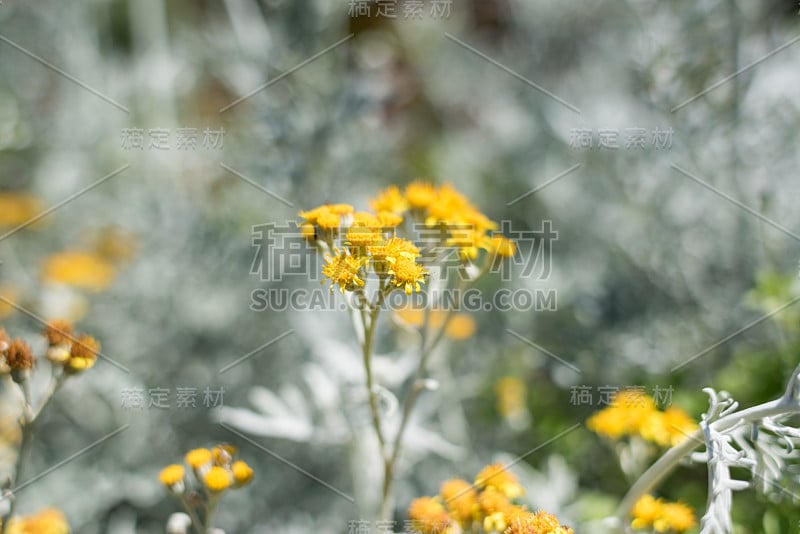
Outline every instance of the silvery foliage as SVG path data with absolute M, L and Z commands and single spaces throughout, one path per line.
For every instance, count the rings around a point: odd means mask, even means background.
M 788 425 L 788 419 L 800 410 L 798 399 L 798 378 L 799 366 L 795 371 L 785 393 L 780 399 L 746 410 L 737 411 L 739 404 L 724 391 L 718 393 L 711 388 L 703 389 L 710 396 L 710 406 L 701 424 L 707 450 L 691 455 L 693 461 L 707 463 L 709 472 L 709 486 L 707 510 L 701 521 L 701 534 L 724 534 L 732 531 L 731 512 L 734 492 L 752 487 L 776 498 L 782 495 L 787 495 L 796 500 L 796 496 L 785 489 L 786 484 L 798 483 L 786 474 L 789 463 L 797 460 L 799 456 L 796 446 L 800 440 L 800 429 Z M 731 468 L 745 468 L 750 472 L 751 480 L 743 480 L 732 477 Z

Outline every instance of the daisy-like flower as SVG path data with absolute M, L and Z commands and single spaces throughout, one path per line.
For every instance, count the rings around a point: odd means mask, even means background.
M 432 184 L 418 180 L 411 183 L 405 188 L 405 198 L 411 208 L 418 209 L 423 209 L 427 208 L 436 201 L 437 197 L 436 189 Z
M 346 244 L 355 248 L 363 250 L 367 246 L 381 242 L 383 238 L 381 221 L 374 215 L 364 212 L 360 212 L 354 214 L 352 223 L 346 234 Z
M 164 468 L 160 473 L 159 478 L 162 484 L 171 490 L 179 493 L 183 491 L 184 486 L 185 468 L 181 465 L 175 463 Z
M 331 281 L 331 293 L 333 290 L 333 285 L 338 284 L 342 293 L 348 290 L 353 290 L 358 287 L 363 287 L 366 283 L 360 278 L 361 272 L 361 268 L 365 265 L 367 258 L 357 258 L 345 252 L 335 251 L 337 255 L 332 257 L 329 255 L 325 255 L 326 263 L 322 270 L 322 274 Z
M 390 228 L 394 228 L 403 222 L 403 217 L 393 212 L 387 211 L 380 211 L 376 216 L 381 228 L 387 229 Z
M 652 528 L 657 532 L 671 532 L 682 533 L 695 527 L 697 523 L 693 510 L 682 502 L 666 502 L 661 499 L 657 499 L 650 495 L 644 495 L 637 502 L 632 511 L 633 520 L 631 526 L 637 530 L 648 530 Z
M 475 485 L 480 488 L 494 487 L 509 499 L 515 499 L 524 494 L 524 488 L 520 485 L 515 476 L 508 471 L 503 464 L 491 464 L 480 471 L 475 480 Z
M 251 482 L 254 476 L 254 470 L 246 463 L 244 461 L 238 460 L 231 465 L 231 470 L 234 481 L 237 487 L 243 486 Z
M 509 525 L 504 534 L 572 534 L 573 530 L 570 527 L 562 526 L 556 517 L 551 514 L 541 511 L 534 513 L 526 513 L 518 515 L 509 521 Z
M 420 292 L 420 283 L 424 283 L 425 276 L 429 273 L 413 259 L 401 255 L 395 258 L 391 263 L 391 268 L 387 271 L 392 277 L 391 282 L 397 287 L 402 287 L 407 295 L 411 295 L 413 291 Z
M 398 187 L 393 185 L 382 191 L 374 198 L 369 203 L 371 208 L 377 212 L 388 212 L 396 214 L 401 214 L 408 209 L 409 205 L 406 199 L 400 191 Z
M 203 477 L 204 485 L 212 492 L 219 493 L 229 488 L 233 482 L 232 474 L 225 468 L 218 466 L 213 466 L 207 471 Z
M 441 502 L 437 499 L 429 497 L 421 497 L 413 501 L 408 510 L 408 514 L 415 530 L 422 534 L 451 534 L 455 531 L 450 517 Z
M 189 451 L 185 456 L 185 462 L 195 470 L 199 470 L 211 464 L 212 460 L 212 452 L 206 448 L 198 448 Z
M 451 479 L 443 483 L 440 489 L 440 495 L 451 517 L 459 523 L 463 527 L 467 527 L 478 517 L 480 509 L 477 492 L 469 482 L 461 479 Z
M 34 515 L 21 518 L 12 518 L 9 522 L 7 530 L 8 534 L 69 534 L 70 528 L 65 517 L 62 512 L 54 508 L 47 508 Z

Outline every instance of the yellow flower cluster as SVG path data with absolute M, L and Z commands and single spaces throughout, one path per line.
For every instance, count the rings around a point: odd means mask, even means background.
M 480 530 L 487 533 L 518 534 L 572 534 L 572 529 L 561 525 L 555 516 L 542 511 L 532 512 L 523 506 L 513 502 L 523 494 L 524 490 L 515 477 L 502 465 L 496 464 L 485 467 L 478 475 L 473 484 L 461 479 L 448 480 L 442 484 L 439 495 L 435 497 L 423 497 L 411 502 L 408 512 L 412 529 L 422 534 L 452 534 Z
M 681 502 L 668 502 L 646 495 L 638 500 L 632 512 L 633 516 L 632 528 L 639 530 L 650 530 L 657 533 L 682 533 L 695 527 L 697 523 L 692 509 Z
M 659 410 L 652 398 L 639 390 L 625 390 L 616 394 L 609 406 L 591 416 L 587 422 L 587 427 L 596 433 L 616 440 L 630 436 L 637 436 L 664 447 L 670 447 L 679 444 L 699 427 L 684 411 L 676 407 L 669 407 L 663 411 Z
M 15 517 L 10 520 L 8 525 L 7 534 L 69 534 L 70 529 L 66 519 L 60 511 L 54 508 L 47 508 L 34 515 L 20 518 Z
M 193 449 L 186 454 L 184 460 L 192 472 L 197 483 L 213 494 L 218 494 L 230 488 L 239 488 L 248 484 L 252 481 L 254 473 L 251 467 L 242 460 L 237 460 L 235 447 L 225 444 L 221 444 L 210 449 L 206 448 Z M 160 474 L 160 482 L 176 494 L 183 495 L 187 489 L 186 468 L 180 464 L 173 464 L 164 468 Z
M 388 280 L 389 287 L 401 288 L 409 295 L 420 288 L 428 272 L 418 261 L 422 254 L 412 241 L 397 235 L 398 227 L 407 219 L 433 227 L 441 227 L 442 245 L 458 248 L 463 260 L 475 260 L 480 249 L 487 250 L 492 258 L 512 257 L 516 250 L 514 243 L 502 236 L 489 234 L 498 227 L 450 185 L 438 187 L 425 182 L 412 182 L 402 193 L 397 186 L 391 186 L 369 202 L 372 212 L 359 212 L 350 204 L 326 204 L 298 214 L 304 221 L 301 233 L 311 241 L 326 244 L 328 252 L 322 272 L 331 283 L 331 287 L 338 285 L 342 293 L 364 287 L 366 277 L 370 269 L 382 280 Z M 338 241 L 343 247 L 334 246 Z
M 75 374 L 93 368 L 100 351 L 100 344 L 96 339 L 86 334 L 75 334 L 72 324 L 64 320 L 53 320 L 45 327 L 44 335 L 48 343 L 47 358 L 53 365 L 62 366 L 67 374 Z

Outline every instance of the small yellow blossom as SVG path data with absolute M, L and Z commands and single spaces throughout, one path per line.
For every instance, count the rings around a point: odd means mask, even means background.
M 44 211 L 42 203 L 37 197 L 26 193 L 8 192 L 0 192 L 0 227 L 11 227 L 25 224 Z
M 218 466 L 212 466 L 205 474 L 203 478 L 206 486 L 211 492 L 221 492 L 230 487 L 233 481 L 232 478 L 232 474 L 225 468 Z
M 47 282 L 63 284 L 96 292 L 108 289 L 114 280 L 116 273 L 114 265 L 98 255 L 84 252 L 68 251 L 52 255 L 47 258 L 42 269 L 42 278 Z
M 70 373 L 75 373 L 89 369 L 93 367 L 99 354 L 100 348 L 100 343 L 95 339 L 89 335 L 83 334 L 77 338 L 71 346 L 70 358 L 65 363 L 65 370 Z
M 22 518 L 14 518 L 10 520 L 8 525 L 7 534 L 69 534 L 70 530 L 69 526 L 65 517 L 59 510 L 52 508 L 47 508 L 34 515 Z
M 388 211 L 380 211 L 376 216 L 381 228 L 393 228 L 397 226 L 403 222 L 403 217 L 392 212 Z
M 486 467 L 480 471 L 475 480 L 475 485 L 481 488 L 493 487 L 502 493 L 509 499 L 515 499 L 524 494 L 524 488 L 520 485 L 515 476 L 508 471 L 502 464 L 494 464 Z
M 191 467 L 196 470 L 211 464 L 212 460 L 212 452 L 206 448 L 198 448 L 190 451 L 185 455 L 185 462 Z
M 461 479 L 451 479 L 443 483 L 440 489 L 440 495 L 451 517 L 459 523 L 462 527 L 466 527 L 474 521 L 478 516 L 480 507 L 478 502 L 477 493 L 470 483 Z
M 632 511 L 632 528 L 639 530 L 648 530 L 652 528 L 657 532 L 669 532 L 682 533 L 695 527 L 697 523 L 693 510 L 685 504 L 678 502 L 666 502 L 649 495 L 645 495 L 638 500 Z
M 473 336 L 477 329 L 475 321 L 469 314 L 461 313 L 455 313 L 450 319 L 447 325 L 445 332 L 448 337 L 455 340 L 464 340 Z
M 383 238 L 380 219 L 370 213 L 359 212 L 354 214 L 352 223 L 346 234 L 346 244 L 355 247 L 366 247 L 381 242 Z
M 424 209 L 429 207 L 436 200 L 437 194 L 435 187 L 432 184 L 420 181 L 414 181 L 407 186 L 405 190 L 405 198 L 411 208 L 420 209 Z
M 573 530 L 570 527 L 562 526 L 556 517 L 551 514 L 541 511 L 538 512 L 521 514 L 511 520 L 504 534 L 572 534 Z
M 160 473 L 159 478 L 162 484 L 170 488 L 173 488 L 183 482 L 185 475 L 185 470 L 183 466 L 178 464 L 173 464 L 164 468 Z
M 248 464 L 240 460 L 233 463 L 231 467 L 233 478 L 237 486 L 242 486 L 247 484 L 252 481 L 254 475 L 254 471 Z
M 325 256 L 326 264 L 322 270 L 322 274 L 331 281 L 331 293 L 333 290 L 333 285 L 338 284 L 342 293 L 348 290 L 352 290 L 358 287 L 362 287 L 366 284 L 361 278 L 361 270 L 367 261 L 366 258 L 357 258 L 345 252 L 341 252 L 335 251 L 337 255 L 333 257 L 329 255 Z
M 382 191 L 373 199 L 369 202 L 371 209 L 377 212 L 388 212 L 397 214 L 401 214 L 408 209 L 408 203 L 397 186 L 391 186 Z
M 420 283 L 424 283 L 425 276 L 427 272 L 424 268 L 415 261 L 404 256 L 396 257 L 387 273 L 393 276 L 392 282 L 395 286 L 404 288 L 406 294 L 410 296 L 413 291 L 420 292 Z
M 416 499 L 412 502 L 408 510 L 409 517 L 414 523 L 414 528 L 422 534 L 449 534 L 454 532 L 452 521 L 441 502 L 437 499 L 426 497 Z

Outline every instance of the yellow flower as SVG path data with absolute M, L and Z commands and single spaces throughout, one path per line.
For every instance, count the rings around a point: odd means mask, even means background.
M 377 212 L 388 212 L 396 214 L 401 214 L 408 209 L 408 203 L 397 186 L 393 185 L 382 191 L 374 198 L 369 202 L 371 209 Z
M 446 534 L 454 532 L 453 526 L 450 518 L 443 505 L 436 499 L 429 497 L 424 497 L 413 500 L 408 510 L 409 517 L 413 523 L 413 528 L 422 534 Z
M 509 527 L 505 530 L 505 534 L 572 534 L 573 530 L 570 527 L 562 526 L 556 517 L 548 513 L 541 511 L 534 513 L 527 512 L 514 517 L 509 523 Z
M 252 481 L 254 474 L 253 469 L 243 461 L 239 460 L 232 464 L 231 469 L 236 486 L 242 486 L 247 484 Z
M 304 223 L 300 225 L 300 232 L 303 237 L 308 240 L 313 241 L 316 237 L 316 233 L 314 225 L 309 223 Z
M 409 184 L 408 184 L 405 190 L 405 198 L 411 208 L 420 209 L 424 209 L 428 207 L 436 200 L 437 194 L 435 187 L 430 183 L 419 181 L 415 181 Z
M 514 256 L 516 252 L 516 246 L 514 242 L 500 235 L 493 235 L 488 242 L 488 249 L 491 254 L 495 256 L 509 258 Z
M 75 373 L 86 370 L 94 366 L 100 350 L 100 343 L 91 336 L 83 334 L 71 345 L 71 350 L 69 359 L 65 362 L 65 370 L 71 373 Z
M 649 495 L 644 495 L 637 502 L 632 511 L 632 528 L 639 530 L 647 530 L 651 528 L 658 532 L 671 532 L 682 533 L 696 526 L 695 514 L 691 508 L 681 502 L 666 502 Z
M 191 451 L 187 452 L 184 458 L 192 469 L 199 469 L 211 464 L 211 451 L 207 449 L 192 449 Z
M 113 264 L 99 256 L 85 252 L 67 251 L 50 256 L 46 261 L 42 269 L 42 277 L 46 282 L 58 283 L 97 292 L 105 290 L 111 285 L 116 274 L 116 270 Z
M 463 313 L 457 313 L 452 316 L 446 328 L 446 335 L 450 338 L 456 340 L 464 340 L 473 336 L 477 328 L 474 319 L 469 314 Z
M 412 242 L 406 239 L 394 237 L 386 241 L 369 246 L 367 250 L 371 260 L 373 268 L 376 273 L 385 274 L 391 267 L 398 258 L 405 258 L 410 260 L 414 260 L 420 256 L 420 251 Z
M 178 464 L 173 464 L 164 468 L 160 473 L 159 478 L 162 484 L 172 489 L 179 485 L 184 480 L 185 470 L 183 466 Z
M 353 205 L 345 204 L 326 204 L 307 211 L 301 211 L 298 215 L 302 218 L 309 224 L 316 225 L 325 230 L 337 230 L 342 224 L 342 218 L 350 216 L 354 211 Z
M 41 201 L 36 197 L 26 193 L 4 192 L 0 192 L 0 227 L 11 227 L 21 225 L 26 223 L 44 211 Z
M 229 466 L 237 452 L 237 448 L 235 446 L 228 444 L 221 444 L 212 448 L 211 452 L 214 465 L 225 466 Z
M 232 474 L 226 469 L 219 466 L 213 466 L 204 474 L 204 481 L 207 488 L 213 492 L 221 492 L 230 487 L 232 483 Z
M 403 287 L 407 295 L 411 295 L 412 291 L 420 292 L 420 283 L 424 283 L 424 279 L 427 272 L 424 268 L 415 261 L 404 256 L 400 256 L 395 259 L 387 273 L 393 276 L 392 283 L 397 287 Z
M 402 223 L 403 219 L 401 216 L 389 211 L 381 211 L 377 213 L 377 218 L 382 228 L 393 228 L 397 226 Z
M 643 422 L 640 433 L 643 438 L 662 446 L 669 447 L 677 445 L 697 430 L 698 426 L 691 417 L 678 407 L 669 407 L 663 412 L 654 412 Z
M 479 505 L 476 491 L 470 483 L 461 479 L 453 479 L 444 482 L 440 489 L 440 495 L 448 511 L 452 518 L 460 523 L 462 527 L 466 527 L 474 521 L 479 513 Z
M 514 376 L 507 376 L 498 380 L 495 384 L 495 392 L 497 399 L 497 409 L 499 414 L 504 417 L 510 417 L 523 411 L 526 409 L 526 404 L 527 388 L 524 382 L 520 379 Z
M 212 463 L 212 452 L 206 448 L 200 448 L 189 451 L 185 456 L 185 460 L 188 465 L 194 469 L 197 470 Z
M 358 287 L 362 287 L 366 284 L 360 277 L 361 268 L 365 265 L 367 258 L 357 258 L 345 252 L 334 251 L 338 254 L 334 257 L 325 255 L 326 263 L 322 270 L 322 274 L 331 281 L 331 293 L 333 290 L 333 285 L 338 284 L 342 293 L 348 290 L 352 290 Z
M 493 487 L 502 493 L 509 499 L 515 499 L 524 494 L 524 488 L 520 485 L 515 476 L 508 471 L 502 464 L 492 464 L 480 471 L 475 480 L 475 485 L 481 488 Z
M 658 411 L 652 398 L 638 390 L 625 390 L 616 394 L 613 399 L 611 405 L 596 413 L 587 420 L 587 427 L 594 432 L 612 439 L 617 439 L 626 436 L 640 435 L 644 424 Z
M 381 227 L 381 223 L 376 216 L 368 213 L 361 212 L 354 214 L 352 223 L 346 234 L 346 244 L 356 247 L 364 247 L 381 242 L 383 238 Z
M 10 520 L 8 527 L 8 534 L 69 534 L 70 530 L 69 526 L 65 517 L 60 511 L 54 508 L 47 508 L 34 515 L 23 518 L 14 518 Z

